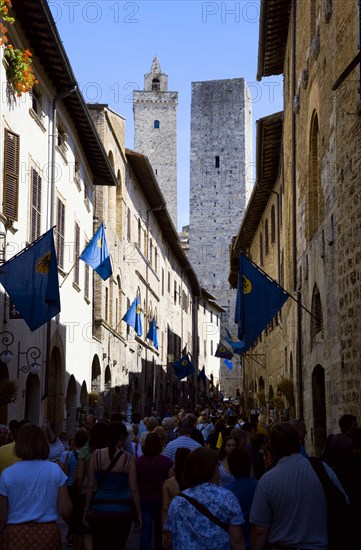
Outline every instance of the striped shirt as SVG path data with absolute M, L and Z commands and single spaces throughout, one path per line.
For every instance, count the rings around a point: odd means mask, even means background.
M 163 455 L 169 457 L 175 463 L 175 453 L 178 448 L 187 448 L 191 450 L 191 451 L 196 449 L 202 447 L 197 441 L 193 440 L 190 436 L 182 435 L 167 444 L 163 452 Z

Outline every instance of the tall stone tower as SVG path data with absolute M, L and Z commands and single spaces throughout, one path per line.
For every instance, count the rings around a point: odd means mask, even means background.
M 202 285 L 217 297 L 219 303 L 226 311 L 221 323 L 223 327 L 234 328 L 234 311 L 236 291 L 231 289 L 228 280 L 229 253 L 232 237 L 236 235 L 246 206 L 246 201 L 253 185 L 252 140 L 252 115 L 251 100 L 247 85 L 243 78 L 197 82 L 192 82 L 191 124 L 190 193 L 189 259 Z
M 165 198 L 168 210 L 177 229 L 177 118 L 178 92 L 168 92 L 168 76 L 162 72 L 158 59 L 155 55 L 149 74 L 144 75 L 144 91 L 133 91 L 134 130 L 135 128 L 134 146 L 135 150 L 147 156 L 152 166 L 161 190 Z

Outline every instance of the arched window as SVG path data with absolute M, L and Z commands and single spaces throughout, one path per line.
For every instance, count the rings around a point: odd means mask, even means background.
M 268 255 L 269 251 L 269 233 L 268 220 L 266 217 L 265 224 L 265 255 Z
M 152 90 L 155 91 L 160 90 L 160 82 L 158 78 L 154 78 L 152 81 Z
M 155 121 L 154 119 L 154 129 L 159 129 L 160 127 L 160 122 L 157 118 Z
M 272 205 L 271 210 L 271 243 L 275 243 L 276 241 L 276 228 L 275 211 L 275 207 L 276 206 Z
M 263 251 L 263 235 L 261 232 L 260 237 L 259 243 L 260 249 L 260 262 L 261 266 L 262 266 L 264 262 Z
M 323 217 L 323 194 L 321 186 L 319 154 L 319 132 L 318 117 L 316 112 L 314 111 L 311 122 L 309 146 L 308 195 L 308 225 L 307 223 L 309 240 L 313 237 L 321 222 Z
M 314 343 L 316 335 L 322 331 L 323 327 L 323 316 L 321 299 L 318 287 L 315 285 L 313 292 L 311 312 L 312 312 L 313 316 L 311 319 L 311 342 Z

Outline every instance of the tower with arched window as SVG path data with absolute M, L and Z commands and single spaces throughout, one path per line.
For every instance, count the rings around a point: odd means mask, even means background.
M 178 92 L 168 91 L 168 76 L 162 72 L 157 56 L 155 56 L 149 73 L 144 75 L 144 90 L 135 90 L 133 94 L 134 129 L 134 150 L 148 157 L 165 200 L 167 208 L 174 224 L 177 228 L 177 120 Z

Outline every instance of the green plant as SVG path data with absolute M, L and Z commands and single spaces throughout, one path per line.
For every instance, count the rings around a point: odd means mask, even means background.
M 91 391 L 88 395 L 88 403 L 90 408 L 94 408 L 96 407 L 98 403 L 100 398 L 99 393 L 95 391 Z
M 30 91 L 34 85 L 38 83 L 33 72 L 32 65 L 31 52 L 27 49 L 23 51 L 9 44 L 5 46 L 4 52 L 4 56 L 8 63 L 7 75 L 8 80 L 17 96 L 21 96 L 22 94 Z M 9 11 L 12 6 L 11 0 L 0 0 L 0 14 L 4 22 L 11 24 L 15 23 L 15 19 L 9 15 Z M 0 27 L 0 46 L 7 44 L 8 40 L 6 35 L 7 31 L 6 27 L 1 22 Z
M 295 405 L 294 387 L 293 383 L 290 379 L 284 378 L 283 377 L 281 381 L 278 385 L 278 391 L 282 393 L 281 394 L 285 396 L 289 404 L 289 406 L 293 408 Z
M 260 405 L 264 406 L 266 405 L 266 401 L 265 392 L 263 391 L 259 391 L 256 396 L 258 401 Z

